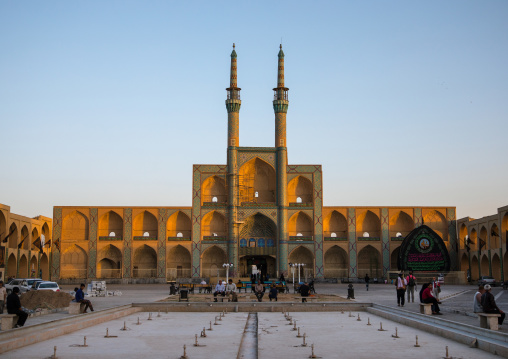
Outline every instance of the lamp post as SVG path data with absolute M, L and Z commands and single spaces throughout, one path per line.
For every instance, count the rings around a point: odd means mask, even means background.
M 223 267 L 226 268 L 226 283 L 228 283 L 229 272 L 229 268 L 232 267 L 233 267 L 233 263 L 225 263 L 224 262 Z
M 300 268 L 304 266 L 306 264 L 300 263 L 289 263 L 289 265 L 291 268 L 292 275 L 293 279 L 293 287 L 294 285 L 294 276 L 295 268 L 298 268 L 298 283 L 300 283 Z

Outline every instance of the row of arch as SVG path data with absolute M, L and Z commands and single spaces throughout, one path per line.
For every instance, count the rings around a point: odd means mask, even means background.
M 506 213 L 501 220 L 501 231 L 496 223 L 481 225 L 478 231 L 475 227 L 468 230 L 467 224 L 463 223 L 461 224 L 459 229 L 460 249 L 465 249 L 468 245 L 470 250 L 477 251 L 482 247 L 481 250 L 490 249 L 494 249 L 501 248 L 503 239 L 508 230 L 508 213 Z
M 508 278 L 508 252 L 504 254 L 503 263 L 502 262 L 503 268 L 501 268 L 501 259 L 498 253 L 493 253 L 491 257 L 491 261 L 489 264 L 489 259 L 486 254 L 482 255 L 480 261 L 477 254 L 471 255 L 471 267 L 469 261 L 469 256 L 465 253 L 462 255 L 460 264 L 461 268 L 461 271 L 467 272 L 470 267 L 471 273 L 471 280 L 475 281 L 479 279 L 481 272 L 481 276 L 490 275 L 494 278 L 499 282 L 504 277 L 505 279 Z
M 8 236 L 7 243 L 8 248 L 16 249 L 21 242 L 21 249 L 32 250 L 38 250 L 34 243 L 42 234 L 49 241 L 51 234 L 49 226 L 45 221 L 40 230 L 36 227 L 33 227 L 31 233 L 28 226 L 23 224 L 20 229 L 14 221 L 7 228 L 7 222 L 5 216 L 1 210 L 0 213 L 0 241 L 1 241 Z
M 359 214 L 356 218 L 356 237 L 381 237 L 381 223 L 380 218 L 372 211 L 368 210 Z M 323 229 L 325 237 L 337 237 L 348 238 L 348 224 L 344 215 L 335 210 L 325 216 L 323 223 Z M 389 218 L 389 237 L 405 237 L 415 228 L 415 224 L 411 216 L 400 210 Z M 446 218 L 439 211 L 432 210 L 423 217 L 424 223 L 435 231 L 444 241 L 448 241 L 448 226 Z
M 276 173 L 274 168 L 269 164 L 261 159 L 256 157 L 242 165 L 239 170 L 239 190 L 241 202 L 275 203 L 276 199 Z M 202 204 L 208 202 L 227 203 L 227 194 L 226 185 L 224 179 L 218 176 L 214 175 L 204 179 L 201 187 L 202 199 Z M 289 203 L 313 203 L 313 189 L 312 182 L 308 179 L 300 175 L 289 181 L 287 189 Z
M 32 255 L 30 261 L 25 254 L 21 254 L 19 261 L 19 271 L 18 273 L 17 261 L 16 256 L 11 253 L 8 258 L 6 263 L 7 275 L 9 276 L 23 278 L 34 277 L 38 277 L 42 274 L 42 279 L 49 280 L 49 260 L 47 254 L 43 253 L 40 258 L 40 268 L 38 264 L 38 259 L 37 255 Z M 40 269 L 41 273 L 38 273 Z

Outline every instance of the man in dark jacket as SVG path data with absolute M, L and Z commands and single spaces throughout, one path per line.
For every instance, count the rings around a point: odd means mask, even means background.
M 299 290 L 301 294 L 302 298 L 302 303 L 305 302 L 307 302 L 306 297 L 308 297 L 310 294 L 310 288 L 307 282 L 305 282 L 305 283 L 301 285 Z
M 88 307 L 93 312 L 94 310 L 91 301 L 84 299 L 84 294 L 85 284 L 83 283 L 81 283 L 80 288 L 75 294 L 75 300 L 76 302 L 85 304 L 84 313 L 87 313 Z
M 7 298 L 7 308 L 8 314 L 14 314 L 18 316 L 18 320 L 15 328 L 23 327 L 29 315 L 21 309 L 21 305 L 19 297 L 19 287 L 14 287 L 11 294 Z
M 498 318 L 498 325 L 502 325 L 503 322 L 505 317 L 505 313 L 497 307 L 494 296 L 492 295 L 491 291 L 491 287 L 488 283 L 484 286 L 485 292 L 481 298 L 481 304 L 483 308 L 483 312 L 485 313 L 494 314 L 499 314 L 502 316 Z

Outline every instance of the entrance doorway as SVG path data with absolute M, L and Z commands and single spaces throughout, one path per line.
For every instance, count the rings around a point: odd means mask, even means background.
M 252 267 L 254 264 L 259 272 L 260 270 L 260 275 L 265 280 L 267 273 L 270 279 L 275 279 L 276 273 L 276 265 L 275 258 L 268 256 L 244 256 L 240 258 L 240 264 L 239 268 L 241 276 L 250 278 L 252 273 Z

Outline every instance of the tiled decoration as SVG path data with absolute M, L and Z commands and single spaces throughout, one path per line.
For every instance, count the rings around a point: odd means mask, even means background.
M 356 232 L 356 221 L 355 208 L 348 208 L 348 216 L 347 220 L 348 226 L 349 248 L 349 277 L 353 278 L 357 278 L 357 255 Z
M 97 278 L 96 272 L 97 266 L 97 245 L 98 223 L 98 208 L 90 208 L 89 213 L 90 213 L 89 224 L 88 254 L 88 279 L 93 280 Z
M 51 247 L 50 266 L 50 277 L 53 279 L 60 279 L 60 252 L 55 243 L 60 243 L 61 239 L 62 221 L 62 209 L 55 206 L 53 217 L 53 236 L 51 244 L 52 248 Z
M 123 239 L 124 237 L 123 246 L 123 266 L 124 270 L 123 277 L 126 278 L 131 278 L 132 274 L 132 208 L 124 208 L 124 220 L 123 227 L 124 225 Z
M 388 272 L 390 268 L 390 249 L 389 226 L 389 219 L 388 208 L 381 208 L 381 234 L 382 250 L 383 272 L 383 276 L 386 277 Z
M 446 217 L 448 224 L 449 228 L 448 233 L 449 247 L 449 251 L 451 266 L 451 268 L 459 268 L 458 259 L 458 242 L 456 228 L 456 219 L 455 208 L 447 208 L 446 213 Z M 490 258 L 489 261 L 490 263 Z
M 169 217 L 168 210 L 164 208 L 160 208 L 158 217 L 158 232 L 157 255 L 157 278 L 166 278 L 166 235 L 167 221 Z

